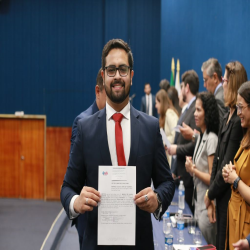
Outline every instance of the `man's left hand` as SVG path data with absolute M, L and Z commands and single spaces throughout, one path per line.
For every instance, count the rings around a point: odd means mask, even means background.
M 180 131 L 183 137 L 187 140 L 192 140 L 192 137 L 194 133 L 193 129 L 187 125 L 183 122 L 182 127 L 181 129 L 180 127 Z
M 134 200 L 135 203 L 140 209 L 148 212 L 151 213 L 155 212 L 158 206 L 158 201 L 156 195 L 156 193 L 151 189 L 153 188 L 149 187 L 142 190 L 138 193 L 135 195 Z
M 168 154 L 171 155 L 176 155 L 177 147 L 177 145 L 176 144 L 172 144 L 171 146 L 167 148 Z

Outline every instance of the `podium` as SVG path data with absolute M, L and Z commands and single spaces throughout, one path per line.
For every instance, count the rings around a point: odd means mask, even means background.
M 45 179 L 46 173 L 46 168 L 45 164 L 46 154 L 45 148 L 46 142 L 46 115 L 25 115 L 21 116 L 9 115 L 0 115 L 0 197 L 19 198 L 42 199 L 46 199 L 46 183 Z

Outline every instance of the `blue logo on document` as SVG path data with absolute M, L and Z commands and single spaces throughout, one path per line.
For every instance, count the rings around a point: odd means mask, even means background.
M 108 172 L 106 171 L 107 172 L 103 171 L 102 173 L 104 176 L 108 175 Z

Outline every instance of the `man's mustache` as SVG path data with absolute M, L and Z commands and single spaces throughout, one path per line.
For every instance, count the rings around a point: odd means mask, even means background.
M 122 81 L 117 80 L 111 83 L 111 87 L 114 87 L 115 84 L 119 84 L 124 87 L 125 85 L 126 84 Z

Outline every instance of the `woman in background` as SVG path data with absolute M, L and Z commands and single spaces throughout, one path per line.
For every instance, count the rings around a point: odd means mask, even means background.
M 231 62 L 226 65 L 224 77 L 222 78 L 224 93 L 225 106 L 229 107 L 229 111 L 224 117 L 220 126 L 220 130 L 218 136 L 218 144 L 215 155 L 213 165 L 209 189 L 208 189 L 204 198 L 205 203 L 208 210 L 208 215 L 211 223 L 217 222 L 217 231 L 216 246 L 218 250 L 224 250 L 225 246 L 228 202 L 231 195 L 230 185 L 224 182 L 222 174 L 222 168 L 231 161 L 232 161 L 240 145 L 243 134 L 239 118 L 235 109 L 236 108 L 237 92 L 242 83 L 247 82 L 247 75 L 245 69 L 241 63 L 237 61 Z M 215 207 L 213 202 L 216 198 L 216 214 L 215 211 Z
M 179 116 L 181 113 L 181 107 L 179 105 L 179 101 L 178 92 L 175 87 L 171 86 L 170 88 L 169 86 L 168 92 L 167 90 L 168 96 L 169 98 L 172 103 L 172 104 L 177 111 Z
M 194 191 L 193 200 L 195 207 L 195 212 L 194 216 L 203 235 L 208 244 L 212 244 L 215 245 L 216 241 L 216 223 L 210 223 L 204 201 L 204 196 L 209 186 L 214 156 L 216 150 L 218 139 L 217 135 L 219 128 L 219 114 L 217 104 L 214 95 L 208 92 L 203 92 L 198 94 L 197 94 L 194 117 L 195 119 L 196 126 L 200 128 L 201 132 L 198 137 L 196 144 L 194 153 L 192 158 L 187 156 L 185 165 L 187 172 L 189 172 L 192 177 L 193 175 L 194 187 Z
M 173 129 L 177 124 L 179 117 L 178 118 L 178 113 L 174 107 L 169 99 L 167 92 L 162 89 L 157 92 L 156 97 L 156 102 L 155 106 L 159 115 L 159 122 L 160 128 L 163 128 L 167 137 L 167 138 L 171 144 L 174 142 L 175 132 Z M 171 165 L 171 156 L 166 152 L 167 157 L 170 167 Z
M 232 191 L 230 200 L 228 206 L 227 233 L 226 246 L 225 250 L 229 245 L 229 249 L 234 249 L 232 244 L 238 241 L 247 237 L 250 231 L 250 81 L 243 84 L 238 91 L 237 102 L 236 106 L 237 108 L 237 114 L 241 120 L 241 127 L 242 125 L 244 135 L 240 145 L 240 147 L 234 158 L 234 166 L 231 162 L 223 168 L 222 173 L 225 182 L 231 184 L 231 189 Z

